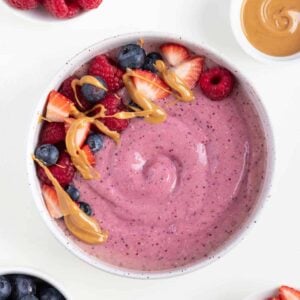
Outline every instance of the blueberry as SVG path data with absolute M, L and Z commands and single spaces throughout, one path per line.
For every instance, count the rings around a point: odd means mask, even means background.
M 95 153 L 102 149 L 103 145 L 104 139 L 103 135 L 98 133 L 93 133 L 89 135 L 87 139 L 87 143 L 93 153 Z
M 72 199 L 72 200 L 77 201 L 78 201 L 80 197 L 80 193 L 79 190 L 73 185 L 71 184 L 67 186 L 66 191 Z
M 65 298 L 59 291 L 52 287 L 49 287 L 42 289 L 40 293 L 40 300 L 64 300 Z
M 39 300 L 37 297 L 31 294 L 29 295 L 27 295 L 19 299 L 22 300 Z
M 162 60 L 162 56 L 158 53 L 154 52 L 150 53 L 149 53 L 146 58 L 143 67 L 144 70 L 147 70 L 154 73 L 157 73 L 155 66 L 154 66 L 157 60 Z
M 79 202 L 79 206 L 81 210 L 89 216 L 93 215 L 91 214 L 93 213 L 91 208 L 89 204 L 84 202 Z
M 9 299 L 7 298 L 11 295 L 12 289 L 12 287 L 10 282 L 6 277 L 2 276 L 0 276 L 0 299 L 2 300 Z
M 106 90 L 102 89 L 90 84 L 85 84 L 81 87 L 81 91 L 86 100 L 91 103 L 96 103 L 103 99 L 104 98 L 106 94 Z M 96 79 L 106 88 L 107 88 L 106 82 L 100 77 L 99 76 L 95 76 Z
M 13 283 L 14 288 L 14 292 L 13 292 L 16 299 L 23 299 L 21 298 L 27 295 L 32 295 L 36 294 L 36 285 L 34 279 L 29 276 L 23 275 L 16 275 L 14 278 L 14 285 Z
M 36 158 L 42 161 L 46 166 L 50 166 L 56 164 L 56 163 L 58 160 L 59 156 L 59 152 L 57 148 L 53 145 L 49 144 L 43 144 L 36 149 L 35 154 Z
M 146 55 L 144 49 L 139 46 L 140 45 L 134 44 L 129 44 L 127 45 L 122 47 L 119 52 L 117 57 L 120 67 L 124 69 L 128 68 L 135 69 L 141 68 L 144 64 Z

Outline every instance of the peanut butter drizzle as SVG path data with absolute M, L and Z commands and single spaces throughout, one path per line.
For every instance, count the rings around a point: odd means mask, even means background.
M 102 243 L 106 241 L 108 237 L 108 233 L 102 230 L 97 222 L 94 218 L 90 217 L 81 210 L 74 202 L 66 192 L 61 186 L 56 179 L 45 165 L 33 155 L 33 160 L 44 170 L 46 175 L 53 185 L 57 194 L 60 209 L 64 217 L 64 221 L 66 226 L 70 232 L 80 240 L 86 243 L 93 244 L 98 244 Z
M 162 60 L 157 60 L 159 61 L 156 61 L 155 67 L 159 72 L 161 75 L 163 79 L 174 92 L 175 90 L 174 96 L 181 101 L 186 102 L 190 102 L 195 99 L 193 92 L 186 85 L 175 73 L 175 72 L 170 69 L 167 68 L 165 64 Z
M 93 76 L 87 75 L 84 76 L 80 78 L 82 79 L 76 79 L 72 80 L 71 85 L 72 89 L 74 93 L 77 104 L 82 108 L 84 108 L 83 107 L 78 98 L 76 86 L 82 86 L 85 84 L 89 84 L 94 86 L 100 89 L 102 89 L 106 91 L 108 91 L 106 87 Z
M 259 50 L 267 54 L 275 56 L 286 56 L 294 54 L 300 51 L 300 0 L 244 0 L 241 13 L 241 21 L 244 33 L 251 44 Z

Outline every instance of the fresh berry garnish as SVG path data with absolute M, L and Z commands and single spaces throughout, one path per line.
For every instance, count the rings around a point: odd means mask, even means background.
M 101 120 L 103 121 L 103 122 L 110 130 L 120 132 L 124 130 L 128 127 L 129 123 L 130 122 L 126 119 L 119 119 L 111 117 Z
M 163 56 L 166 60 L 171 66 L 176 66 L 180 64 L 189 58 L 189 53 L 188 49 L 181 45 L 172 43 L 168 43 L 161 46 L 160 49 Z
M 72 200 L 77 201 L 78 201 L 80 197 L 80 193 L 78 189 L 72 184 L 70 184 L 66 187 L 65 191 L 66 189 L 66 191 L 72 199 Z
M 59 92 L 65 96 L 74 103 L 77 109 L 85 111 L 91 108 L 91 103 L 86 100 L 81 93 L 81 89 L 80 86 L 77 86 L 76 90 L 78 99 L 80 103 L 80 105 L 77 103 L 71 84 L 74 79 L 79 79 L 75 76 L 70 76 L 70 77 L 64 80 L 60 88 L 59 87 Z
M 46 184 L 43 184 L 42 187 L 42 191 L 43 197 L 49 213 L 51 217 L 57 219 L 62 217 L 63 215 L 60 209 L 59 204 L 59 200 L 56 191 L 53 187 Z
M 37 0 L 8 0 L 9 4 L 15 8 L 23 10 L 35 9 L 39 5 L 39 1 Z
M 65 297 L 56 289 L 52 287 L 45 287 L 47 288 L 43 288 L 40 292 L 39 299 L 42 300 L 65 300 Z
M 43 162 L 44 165 L 49 166 L 55 165 L 57 163 L 59 156 L 59 151 L 54 145 L 48 144 L 44 144 L 40 146 L 35 150 L 35 154 L 36 158 Z
M 89 84 L 84 84 L 81 88 L 82 95 L 84 96 L 87 101 L 94 104 L 98 102 L 104 98 L 106 94 L 106 91 L 107 87 L 105 82 L 101 77 L 97 76 L 93 77 L 98 80 L 97 81 L 106 89 L 96 87 L 96 86 Z
M 64 18 L 68 18 L 72 17 L 79 12 L 78 7 L 79 6 L 75 6 L 73 2 L 70 3 L 64 0 L 45 0 L 42 2 L 46 10 L 55 17 L 63 19 Z
M 68 12 L 66 16 L 66 18 L 70 19 L 71 18 L 75 17 L 76 16 L 80 13 L 82 9 L 80 5 L 78 3 L 74 2 L 73 2 L 69 4 L 68 5 Z
M 135 73 L 139 76 L 137 77 L 133 77 L 133 81 L 137 90 L 143 94 L 148 98 L 153 101 L 167 97 L 169 94 L 169 89 L 168 85 L 161 80 L 157 75 L 148 71 L 142 70 L 136 70 Z
M 155 67 L 155 64 L 157 60 L 162 60 L 162 56 L 159 53 L 155 52 L 151 52 L 153 53 L 149 53 L 146 57 L 145 62 L 142 69 L 147 70 L 153 73 L 157 73 L 157 71 Z
M 46 119 L 50 121 L 57 122 L 63 122 L 65 118 L 69 117 L 72 107 L 72 103 L 70 100 L 60 93 L 53 90 L 54 91 L 51 91 L 48 97 L 48 100 L 46 110 Z
M 72 180 L 75 174 L 75 169 L 72 163 L 70 156 L 65 152 L 63 152 L 58 160 L 56 165 L 50 166 L 49 169 L 52 174 L 58 181 L 62 186 L 65 186 L 69 184 Z M 38 167 L 38 176 L 42 182 L 48 184 L 48 185 L 52 185 L 51 181 L 48 178 L 44 171 L 41 167 Z
M 88 72 L 90 75 L 97 76 L 101 77 L 106 83 L 109 91 L 114 92 L 118 91 L 119 89 L 123 87 L 123 83 L 122 78 L 124 72 L 117 67 L 115 65 L 107 56 L 103 55 L 99 55 L 94 58 L 93 59 L 90 64 Z
M 82 147 L 85 142 L 90 131 L 90 127 L 91 127 L 90 123 L 85 122 L 81 124 L 81 126 L 77 129 L 76 133 L 75 144 L 80 148 Z M 65 123 L 64 127 L 66 132 L 67 132 L 71 125 L 75 120 L 76 119 L 68 118 L 66 120 L 65 118 Z
M 232 74 L 227 69 L 220 67 L 215 67 L 205 71 L 201 74 L 199 83 L 202 91 L 209 99 L 216 101 L 220 101 L 229 96 L 233 89 L 234 85 L 234 78 Z
M 282 300 L 300 300 L 300 291 L 297 290 L 293 288 L 286 286 L 281 286 L 279 290 L 279 298 Z
M 102 2 L 102 0 L 77 0 L 78 3 L 83 9 L 88 10 L 93 9 L 99 7 L 99 6 Z
M 91 166 L 95 165 L 96 162 L 95 157 L 93 153 L 88 145 L 84 145 L 82 149 L 84 152 L 90 165 L 93 165 Z
M 66 132 L 64 123 L 60 122 L 44 122 L 44 124 L 40 134 L 39 142 L 42 144 L 56 144 L 65 140 Z
M 105 137 L 101 134 L 97 133 L 93 133 L 89 135 L 86 141 L 87 145 L 88 145 L 93 153 L 95 153 L 99 151 L 103 148 L 104 138 Z
M 122 105 L 121 100 L 121 99 L 117 97 L 117 96 L 113 94 L 110 94 L 106 96 L 101 103 L 106 109 L 106 115 L 112 115 L 120 111 L 121 109 L 120 105 L 121 106 Z
M 203 69 L 204 59 L 203 57 L 194 57 L 190 59 L 183 62 L 177 66 L 174 70 L 175 74 L 191 89 L 194 88 L 199 79 L 200 75 L 201 74 Z
M 79 206 L 81 210 L 89 216 L 91 216 L 93 213 L 91 208 L 89 204 L 84 202 L 79 202 Z
M 21 298 L 27 295 L 35 295 L 36 293 L 36 285 L 34 280 L 32 277 L 24 275 L 16 275 L 14 279 L 13 280 L 13 288 L 14 286 L 13 293 L 14 299 L 23 299 Z
M 2 276 L 0 276 L 0 299 L 8 299 L 10 296 L 12 292 L 12 287 L 10 282 L 6 277 Z
M 137 69 L 141 68 L 144 64 L 146 56 L 145 50 L 143 48 L 136 44 L 128 44 L 128 45 L 121 47 L 121 48 L 118 54 L 117 60 L 120 67 L 125 70 L 128 68 L 133 69 Z

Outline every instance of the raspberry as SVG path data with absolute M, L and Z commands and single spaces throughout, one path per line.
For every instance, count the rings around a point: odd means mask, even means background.
M 56 165 L 51 166 L 49 169 L 53 175 L 63 187 L 69 184 L 72 180 L 75 174 L 75 169 L 72 163 L 70 156 L 66 152 L 62 152 L 58 161 Z M 44 171 L 41 167 L 38 166 L 37 173 L 40 180 L 44 183 L 50 185 L 52 185 L 51 181 L 49 180 Z
M 64 0 L 44 0 L 43 2 L 44 8 L 48 11 L 53 15 L 58 18 L 70 18 L 76 15 L 79 11 L 79 6 L 77 5 L 73 2 L 67 2 Z
M 101 55 L 97 56 L 91 61 L 88 72 L 91 75 L 98 76 L 102 77 L 105 81 L 107 85 L 109 91 L 114 92 L 118 91 L 119 89 L 123 87 L 123 80 L 122 82 L 123 71 L 116 67 L 112 61 L 110 61 L 108 57 L 104 55 Z
M 77 95 L 80 102 L 83 107 L 79 106 L 79 105 L 76 100 L 75 97 L 73 90 L 71 86 L 71 82 L 75 79 L 79 79 L 75 76 L 71 76 L 66 79 L 65 79 L 60 88 L 59 91 L 62 94 L 72 101 L 79 110 L 84 111 L 85 111 L 91 108 L 91 103 L 85 100 L 81 93 L 80 87 L 78 85 L 77 90 Z
M 8 0 L 9 4 L 14 7 L 22 10 L 26 10 L 38 8 L 37 7 L 40 1 L 36 0 Z
M 55 144 L 64 141 L 66 136 L 65 127 L 64 123 L 54 122 L 45 122 L 43 126 L 42 130 L 40 134 L 40 144 Z
M 107 109 L 106 111 L 106 115 L 112 115 L 120 111 L 121 110 L 121 106 L 120 108 L 122 102 L 121 99 L 112 94 L 108 94 L 101 102 L 102 105 Z
M 74 2 L 74 3 L 69 4 L 68 9 L 69 9 L 67 14 L 66 17 L 67 18 L 72 18 L 80 13 L 81 9 L 80 5 Z
M 77 1 L 80 6 L 84 9 L 87 10 L 97 8 L 102 2 L 102 0 L 79 0 Z
M 215 67 L 206 71 L 201 74 L 199 83 L 203 93 L 209 98 L 214 101 L 218 101 L 222 100 L 228 96 L 229 96 L 233 89 L 234 83 L 234 78 L 230 71 L 224 68 L 219 67 Z
M 126 119 L 108 118 L 106 118 L 102 120 L 105 125 L 111 130 L 115 131 L 120 132 L 127 128 L 129 124 L 129 121 Z

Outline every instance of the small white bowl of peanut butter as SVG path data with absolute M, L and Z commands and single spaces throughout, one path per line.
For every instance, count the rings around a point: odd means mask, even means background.
M 300 0 L 231 0 L 231 27 L 236 39 L 244 51 L 255 59 L 265 62 L 289 62 L 300 58 Z

